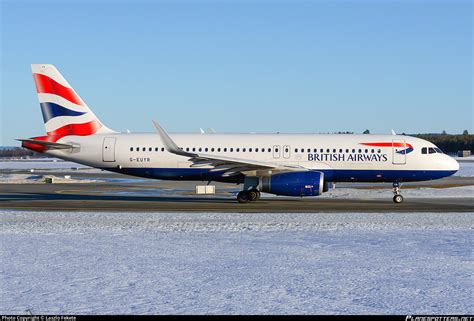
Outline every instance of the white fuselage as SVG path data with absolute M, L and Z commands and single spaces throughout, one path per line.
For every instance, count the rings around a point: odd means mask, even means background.
M 170 136 L 183 151 L 215 155 L 294 166 L 307 170 L 316 170 L 324 172 L 325 180 L 334 182 L 345 181 L 385 182 L 429 180 L 452 175 L 460 167 L 454 159 L 443 153 L 432 152 L 436 146 L 422 139 L 399 135 L 355 135 L 337 134 L 333 135 L 307 134 L 171 134 Z M 161 179 L 180 180 L 205 180 L 242 182 L 242 177 L 234 177 L 222 176 L 218 169 L 208 166 L 197 167 L 186 157 L 167 152 L 159 135 L 147 133 L 114 133 L 105 135 L 79 136 L 66 136 L 57 142 L 76 146 L 71 150 L 56 150 L 47 152 L 57 157 L 98 168 L 137 176 Z M 264 177 L 273 173 L 268 169 L 245 173 L 246 176 Z M 424 148 L 427 153 L 421 153 Z

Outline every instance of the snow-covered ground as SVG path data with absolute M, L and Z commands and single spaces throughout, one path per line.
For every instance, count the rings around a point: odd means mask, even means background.
M 29 160 L 4 161 L 0 161 L 0 170 L 3 169 L 65 169 L 78 168 L 76 169 L 83 168 L 90 168 L 90 167 L 72 162 L 65 161 L 54 159 L 33 159 Z
M 402 195 L 407 198 L 434 198 L 438 197 L 447 198 L 474 198 L 474 185 L 445 188 L 404 188 L 402 184 Z M 317 197 L 320 198 L 348 198 L 367 199 L 382 198 L 387 199 L 394 195 L 393 194 L 391 188 L 371 189 L 341 188 L 337 188 L 337 183 L 335 188 Z M 272 197 L 269 193 L 261 197 Z
M 474 266 L 473 245 L 473 213 L 395 213 L 264 214 L 210 213 L 65 213 L 0 211 L 0 314 L 18 314 L 29 310 L 33 313 L 179 313 L 323 313 L 474 314 L 472 302 Z
M 474 175 L 474 161 L 465 161 L 463 162 L 459 162 L 460 168 L 454 175 L 457 176 L 469 177 L 473 177 Z
M 55 175 L 35 175 L 34 173 L 30 174 L 4 174 L 0 173 L 0 184 L 45 184 L 45 177 L 53 178 L 55 183 L 90 183 L 95 182 L 98 180 L 88 179 L 75 179 L 68 175 L 59 176 Z

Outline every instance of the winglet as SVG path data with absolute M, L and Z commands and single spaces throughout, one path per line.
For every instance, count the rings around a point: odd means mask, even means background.
M 198 155 L 195 154 L 186 152 L 179 148 L 176 144 L 166 132 L 157 122 L 153 120 L 153 124 L 164 145 L 166 150 L 171 153 L 184 156 L 193 157 Z
M 397 135 L 395 131 L 392 129 L 391 130 L 391 134 L 393 135 Z

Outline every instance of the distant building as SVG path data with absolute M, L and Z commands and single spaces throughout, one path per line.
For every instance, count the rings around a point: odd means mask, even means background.
M 467 157 L 471 156 L 471 151 L 469 150 L 461 150 L 459 151 L 458 152 L 458 157 Z

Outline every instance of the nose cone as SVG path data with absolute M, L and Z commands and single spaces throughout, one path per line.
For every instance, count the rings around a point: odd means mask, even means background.
M 459 163 L 453 158 L 449 156 L 447 156 L 447 158 L 445 162 L 446 170 L 452 172 L 451 175 L 455 173 L 459 170 Z

